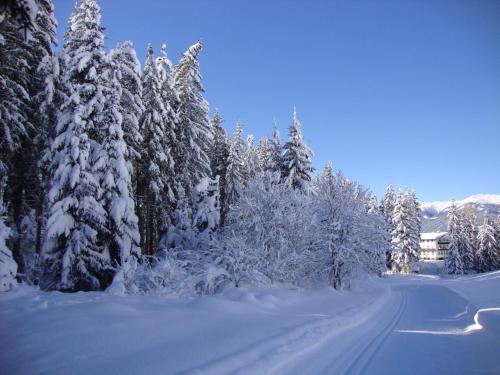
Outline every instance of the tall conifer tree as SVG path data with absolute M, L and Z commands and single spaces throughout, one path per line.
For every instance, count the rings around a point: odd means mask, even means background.
M 208 114 L 208 102 L 204 99 L 199 64 L 199 58 L 202 48 L 202 44 L 199 40 L 184 53 L 174 72 L 174 87 L 179 97 L 177 112 L 179 117 L 178 143 L 180 148 L 178 153 L 182 155 L 179 169 L 184 175 L 182 179 L 188 197 L 192 192 L 195 185 L 203 178 L 211 175 L 209 154 L 213 140 L 213 131 Z
M 211 158 L 211 164 L 212 178 L 216 179 L 219 175 L 219 185 L 220 217 L 220 225 L 224 226 L 225 199 L 226 179 L 227 167 L 229 152 L 229 144 L 226 131 L 222 126 L 222 120 L 219 112 L 216 110 L 212 119 L 212 126 L 214 130 L 214 141 L 212 146 L 212 150 L 210 154 Z
M 102 116 L 106 100 L 104 93 L 106 88 L 102 79 L 105 64 L 103 47 L 104 39 L 100 19 L 100 8 L 95 0 L 84 0 L 77 4 L 70 18 L 68 31 L 65 37 L 64 53 L 65 65 L 64 79 L 68 87 L 68 97 L 60 108 L 51 157 L 53 164 L 49 197 L 50 208 L 44 257 L 46 274 L 41 286 L 47 289 L 78 290 L 95 290 L 105 288 L 111 281 L 115 270 L 104 240 L 109 234 L 106 227 L 107 215 L 102 203 L 103 192 L 96 172 L 95 157 L 100 150 L 104 130 Z
M 144 253 L 150 255 L 156 252 L 160 240 L 167 230 L 167 226 L 169 222 L 168 213 L 174 210 L 173 202 L 175 201 L 174 188 L 171 178 L 174 174 L 174 162 L 167 144 L 168 140 L 166 126 L 172 125 L 168 122 L 169 113 L 161 97 L 161 85 L 160 76 L 155 63 L 152 45 L 149 44 L 147 57 L 142 78 L 144 111 L 141 120 L 141 126 L 144 142 L 141 157 L 141 164 L 139 170 L 139 181 L 138 185 L 140 229 L 141 237 L 141 247 Z
M 310 189 L 311 175 L 315 170 L 312 164 L 312 152 L 305 142 L 301 128 L 301 124 L 297 117 L 296 109 L 293 110 L 293 123 L 289 130 L 289 141 L 283 146 L 284 152 L 282 162 L 282 173 L 285 183 L 295 189 L 306 191 Z

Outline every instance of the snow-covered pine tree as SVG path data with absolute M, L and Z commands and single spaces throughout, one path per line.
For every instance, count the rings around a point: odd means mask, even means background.
M 210 154 L 211 160 L 211 164 L 212 178 L 219 178 L 219 189 L 220 211 L 220 225 L 223 226 L 225 217 L 225 199 L 226 177 L 227 165 L 229 153 L 229 144 L 226 130 L 222 126 L 222 120 L 219 111 L 216 110 L 212 119 L 212 126 L 214 130 L 214 140 Z
M 136 186 L 137 182 L 135 171 L 139 166 L 138 164 L 140 159 L 143 139 L 140 129 L 140 120 L 144 111 L 144 107 L 142 99 L 141 65 L 137 57 L 136 51 L 133 47 L 132 42 L 128 41 L 121 43 L 120 41 L 109 53 L 107 57 L 111 64 L 115 66 L 119 73 L 118 77 L 121 88 L 120 106 L 119 111 L 122 115 L 123 121 L 122 120 L 123 138 L 127 145 L 125 158 L 128 164 L 129 173 L 132 179 L 133 185 Z
M 107 216 L 101 200 L 103 192 L 95 172 L 94 157 L 96 151 L 100 149 L 103 135 L 102 114 L 106 100 L 102 77 L 105 61 L 103 48 L 104 40 L 100 19 L 100 8 L 95 0 L 83 0 L 76 5 L 70 18 L 68 31 L 65 37 L 64 53 L 65 61 L 64 80 L 70 90 L 67 98 L 60 109 L 52 150 L 51 160 L 53 164 L 49 197 L 50 207 L 44 251 L 45 274 L 40 284 L 44 289 L 77 290 L 96 290 L 105 288 L 110 284 L 115 270 L 112 264 L 108 250 L 103 243 L 108 235 L 106 226 Z
M 57 22 L 55 18 L 52 0 L 37 0 L 37 6 L 38 10 L 34 21 L 35 28 L 27 46 L 30 52 L 30 85 L 29 90 L 31 99 L 30 120 L 33 126 L 29 132 L 29 141 L 22 144 L 22 167 L 18 164 L 15 181 L 11 186 L 17 191 L 24 192 L 25 203 L 17 222 L 15 246 L 20 254 L 19 259 L 19 268 L 23 281 L 30 283 L 36 283 L 39 277 L 39 271 L 38 262 L 42 244 L 43 227 L 45 226 L 47 205 L 48 174 L 46 153 L 54 136 L 55 117 L 57 105 L 61 104 L 58 86 L 59 70 L 58 59 L 54 55 L 52 47 L 57 44 L 56 33 Z
M 376 195 L 373 193 L 372 193 L 369 198 L 368 202 L 367 211 L 368 213 L 373 214 L 378 213 L 379 211 L 378 203 Z
M 264 137 L 260 139 L 260 140 L 256 151 L 259 165 L 259 169 L 264 172 L 269 170 L 271 162 L 270 163 L 271 153 L 270 140 L 266 137 Z
M 252 180 L 260 171 L 260 169 L 258 157 L 253 145 L 254 141 L 254 137 L 251 133 L 247 137 L 244 154 L 243 160 L 244 166 L 244 178 L 245 182 Z
M 464 273 L 464 269 L 462 259 L 456 246 L 454 242 L 450 242 L 447 255 L 445 259 L 444 270 L 447 274 L 460 275 Z
M 106 100 L 102 115 L 102 130 L 103 136 L 102 147 L 98 150 L 94 169 L 98 173 L 103 191 L 102 203 L 107 213 L 106 227 L 109 234 L 105 241 L 112 263 L 117 269 L 114 279 L 113 287 L 115 291 L 125 292 L 127 283 L 131 277 L 141 253 L 139 245 L 140 239 L 138 225 L 138 219 L 135 213 L 135 209 L 129 163 L 126 158 L 130 154 L 124 136 L 122 128 L 122 86 L 119 80 L 120 72 L 120 67 L 114 63 L 114 59 L 108 58 L 107 64 L 102 76 L 106 87 L 104 93 Z
M 416 263 L 420 258 L 420 247 L 421 229 L 422 213 L 418 199 L 415 190 L 411 189 L 409 199 L 410 208 L 412 225 L 411 239 L 413 244 L 414 244 L 413 251 L 411 254 L 411 259 L 412 263 Z
M 387 188 L 383 199 L 380 206 L 380 210 L 384 215 L 385 216 L 388 223 L 392 222 L 393 213 L 395 205 L 396 198 L 394 192 L 392 184 L 389 184 Z
M 500 268 L 500 260 L 499 256 L 500 250 L 495 233 L 495 229 L 491 220 L 487 212 L 485 212 L 484 217 L 483 224 L 480 228 L 478 234 L 478 239 L 479 247 L 477 253 L 477 267 L 479 272 L 487 272 L 497 270 Z
M 461 226 L 461 221 L 458 208 L 457 207 L 454 201 L 453 201 L 447 216 L 448 220 L 448 233 L 450 237 L 450 241 L 451 240 L 457 245 L 459 241 L 459 235 L 461 231 L 460 224 Z M 458 246 L 456 246 L 457 248 L 458 250 Z
M 283 151 L 281 143 L 280 133 L 276 126 L 275 126 L 270 144 L 269 171 L 274 172 L 278 172 L 281 174 L 283 167 Z
M 244 163 L 243 159 L 244 155 L 245 145 L 242 139 L 243 131 L 241 124 L 238 122 L 234 133 L 230 143 L 229 153 L 227 161 L 225 188 L 225 199 L 224 204 L 225 212 L 237 201 L 242 187 L 244 183 Z
M 166 233 L 169 220 L 169 214 L 175 209 L 174 180 L 174 162 L 167 144 L 168 140 L 166 127 L 174 126 L 167 120 L 171 119 L 162 99 L 160 76 L 157 69 L 151 44 L 148 44 L 148 55 L 146 60 L 142 77 L 144 111 L 140 122 L 143 138 L 143 145 L 138 173 L 138 193 L 139 199 L 138 206 L 141 241 L 141 247 L 144 254 L 151 255 L 156 252 L 160 240 Z
M 176 249 L 180 251 L 189 250 L 195 248 L 195 234 L 193 230 L 192 219 L 193 214 L 190 203 L 191 201 L 185 194 L 183 187 L 179 182 L 176 189 L 177 193 L 177 202 L 176 207 L 171 216 L 173 224 L 168 230 L 167 235 L 163 237 L 159 247 L 162 249 Z
M 162 85 L 164 81 L 168 80 L 170 81 L 166 83 L 169 85 L 173 84 L 173 75 L 172 77 L 173 69 L 173 65 L 168 57 L 166 44 L 162 44 L 160 51 L 160 55 L 155 59 L 160 78 Z
M 16 279 L 17 269 L 17 265 L 13 258 L 11 250 L 6 246 L 6 241 L 9 237 L 11 232 L 9 227 L 5 223 L 5 207 L 3 201 L 3 197 L 0 191 L 0 292 L 11 290 L 17 283 Z
M 33 104 L 31 88 L 32 71 L 30 65 L 33 61 L 32 50 L 29 46 L 27 37 L 22 19 L 18 17 L 22 9 L 26 10 L 31 25 L 30 34 L 34 29 L 34 21 L 37 10 L 29 6 L 25 8 L 26 3 L 18 0 L 9 4 L 2 4 L 0 19 L 0 178 L 0 189 L 4 189 L 3 194 L 7 209 L 7 220 L 12 230 L 9 242 L 13 255 L 19 266 L 19 270 L 23 273 L 24 263 L 21 252 L 22 239 L 21 230 L 23 218 L 31 214 L 28 200 L 27 187 L 32 187 L 35 181 L 27 181 L 32 170 L 30 163 L 32 155 L 34 129 L 32 112 Z
M 384 217 L 387 223 L 387 230 L 390 234 L 394 229 L 392 222 L 393 217 L 396 198 L 394 192 L 393 187 L 390 183 L 387 188 L 383 199 L 380 205 L 380 211 Z M 386 254 L 386 267 L 391 270 L 393 267 L 392 251 L 388 250 Z
M 58 92 L 59 67 L 58 60 L 53 51 L 53 46 L 57 45 L 57 38 L 56 33 L 58 24 L 54 12 L 53 0 L 37 0 L 38 10 L 35 20 L 36 29 L 33 33 L 32 39 L 28 42 L 32 52 L 31 71 L 32 75 L 31 84 L 31 92 L 34 97 L 34 121 L 36 129 L 35 139 L 35 143 L 37 147 L 36 161 L 41 154 L 51 142 L 54 134 L 55 120 L 55 112 L 60 99 Z
M 182 157 L 179 169 L 187 174 L 183 179 L 184 187 L 188 195 L 192 193 L 194 187 L 202 178 L 211 176 L 209 154 L 213 140 L 213 131 L 208 113 L 208 103 L 203 97 L 203 91 L 199 63 L 199 57 L 203 44 L 199 41 L 184 52 L 174 71 L 174 87 L 179 96 L 179 102 L 177 110 L 179 121 L 178 142 L 180 146 L 179 153 Z
M 411 272 L 414 264 L 418 261 L 419 257 L 420 241 L 420 212 L 415 194 L 407 189 L 400 189 L 397 196 L 392 220 L 393 228 L 391 241 L 393 246 L 392 256 L 393 262 L 393 269 L 400 272 Z
M 327 181 L 332 181 L 333 177 L 333 165 L 331 161 L 329 161 L 324 168 L 322 175 L 323 178 Z
M 166 44 L 161 45 L 160 55 L 155 59 L 160 80 L 160 94 L 166 111 L 165 130 L 165 144 L 174 163 L 174 173 L 169 178 L 169 184 L 173 186 L 174 196 L 177 195 L 175 187 L 179 179 L 178 176 L 182 176 L 184 172 L 181 168 L 183 164 L 184 156 L 181 152 L 182 148 L 181 139 L 183 134 L 177 134 L 183 130 L 179 128 L 179 117 L 176 111 L 179 107 L 179 97 L 175 87 L 173 66 L 167 54 Z M 171 202 L 175 207 L 175 201 Z
M 0 23 L 4 19 L 6 19 L 16 27 L 25 40 L 30 40 L 33 32 L 37 30 L 37 25 L 35 21 L 39 5 L 35 0 L 8 0 L 2 2 L 0 5 Z
M 214 232 L 218 228 L 220 220 L 219 193 L 219 179 L 217 175 L 214 180 L 207 177 L 203 178 L 195 187 L 193 194 L 193 200 L 195 209 L 193 217 L 193 228 L 197 234 L 198 246 L 205 250 L 207 249 L 213 237 Z
M 461 243 L 462 249 L 460 249 L 464 271 L 465 272 L 473 271 L 475 267 L 475 263 L 476 243 L 477 239 L 476 228 L 476 216 L 474 210 L 470 207 L 464 207 L 460 213 L 461 225 L 460 224 L 461 231 L 460 235 L 461 239 Z
M 383 214 L 381 213 L 376 196 L 372 193 L 367 203 L 368 207 L 367 215 L 360 215 L 361 222 L 358 237 L 359 244 L 359 249 L 364 250 L 366 259 L 366 264 L 364 269 L 369 272 L 381 276 L 383 272 L 387 270 L 387 254 L 391 248 L 390 242 L 391 236 L 388 230 L 387 223 Z
M 476 220 L 471 217 L 467 217 L 464 211 L 459 209 L 453 201 L 453 203 L 448 214 L 448 219 L 449 225 L 448 230 L 450 238 L 456 248 L 457 251 L 461 258 L 462 267 L 464 272 L 469 271 L 474 269 L 474 259 L 475 247 L 472 241 L 474 236 L 474 223 L 470 220 Z
M 283 147 L 284 151 L 282 159 L 282 175 L 285 183 L 295 189 L 306 191 L 310 190 L 311 175 L 315 170 L 311 161 L 313 153 L 305 142 L 301 128 L 301 124 L 297 117 L 296 109 L 294 109 L 292 118 L 293 122 L 289 130 L 289 140 Z

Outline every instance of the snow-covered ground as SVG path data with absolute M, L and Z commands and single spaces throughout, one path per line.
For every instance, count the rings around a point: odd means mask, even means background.
M 117 296 L 104 293 L 47 293 L 26 287 L 0 294 L 0 353 L 1 373 L 12 374 L 379 374 L 500 374 L 500 311 L 490 310 L 500 308 L 500 272 L 455 279 L 441 279 L 434 275 L 391 276 L 378 280 L 367 280 L 354 284 L 351 291 L 338 292 L 328 288 L 312 291 L 288 289 L 230 290 L 219 296 L 176 299 L 148 296 Z

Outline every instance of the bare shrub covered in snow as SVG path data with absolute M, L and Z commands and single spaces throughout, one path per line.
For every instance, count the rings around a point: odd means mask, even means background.
M 324 177 L 319 180 L 312 194 L 308 194 L 280 182 L 279 173 L 265 172 L 252 181 L 243 190 L 239 201 L 229 212 L 227 225 L 222 234 L 220 251 L 225 254 L 231 254 L 222 265 L 232 277 L 234 285 L 238 286 L 240 281 L 278 283 L 307 284 L 314 281 L 326 282 L 340 289 L 345 282 L 359 272 L 379 273 L 384 270 L 385 253 L 388 242 L 382 215 L 367 212 L 368 197 L 364 194 L 358 194 L 360 186 L 347 180 L 340 174 Z

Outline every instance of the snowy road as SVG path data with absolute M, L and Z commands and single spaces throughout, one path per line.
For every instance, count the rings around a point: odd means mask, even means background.
M 219 296 L 182 299 L 147 296 L 115 296 L 104 293 L 45 293 L 32 288 L 21 288 L 17 291 L 0 295 L 0 374 L 112 374 L 211 375 L 234 374 L 349 375 L 434 374 L 445 375 L 500 374 L 500 271 L 488 274 L 454 279 L 441 279 L 436 276 L 394 276 L 361 284 L 347 292 L 338 292 L 328 288 L 314 291 L 285 289 L 230 290 Z
M 371 321 L 345 333 L 338 335 L 329 343 L 316 352 L 302 358 L 296 363 L 291 363 L 279 373 L 288 374 L 365 374 L 370 375 L 437 374 L 441 375 L 450 374 L 500 374 L 500 308 L 489 309 L 475 316 L 478 309 L 460 295 L 445 286 L 439 285 L 397 285 L 393 286 L 392 302 Z

